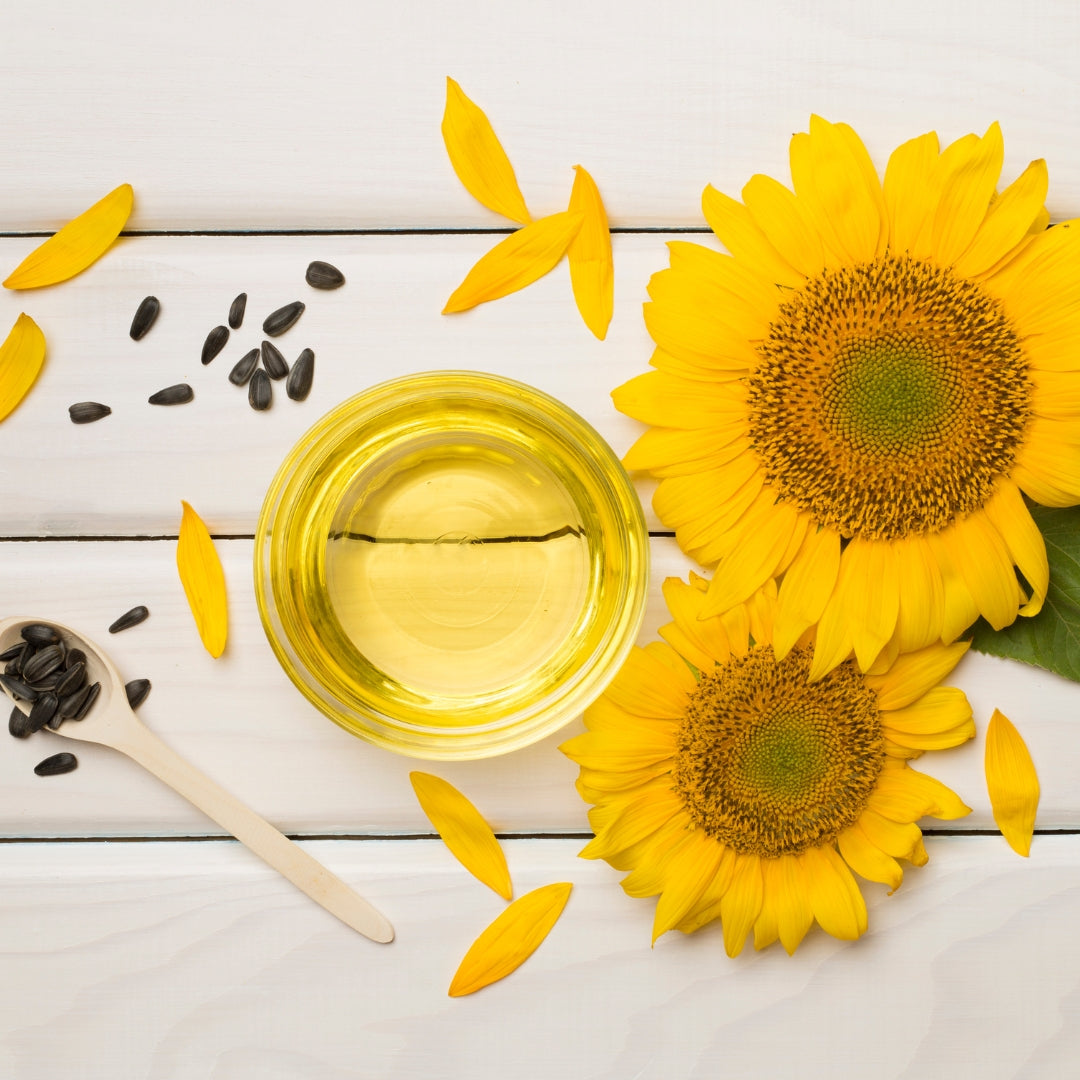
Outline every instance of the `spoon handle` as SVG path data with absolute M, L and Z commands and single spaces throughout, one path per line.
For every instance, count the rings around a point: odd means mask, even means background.
M 349 926 L 376 942 L 385 943 L 393 940 L 394 930 L 387 919 L 339 878 L 252 810 L 192 766 L 139 722 L 125 725 L 124 737 L 111 742 L 114 747 L 133 759 L 184 797 L 319 904 Z

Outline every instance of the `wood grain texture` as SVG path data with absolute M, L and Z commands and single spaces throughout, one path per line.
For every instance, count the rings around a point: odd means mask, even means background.
M 517 973 L 473 996 L 453 1001 L 445 993 L 467 945 L 505 905 L 461 868 L 438 841 L 309 843 L 309 851 L 386 910 L 400 932 L 395 944 L 380 947 L 350 932 L 233 843 L 7 845 L 0 885 L 0 1074 L 15 1080 L 195 1080 L 392 1080 L 467 1077 L 698 1080 L 719 1076 L 825 1078 L 843 1075 L 899 1080 L 1072 1076 L 1080 1045 L 1075 1019 L 1080 942 L 1073 929 L 1080 896 L 1080 837 L 1038 837 L 1030 861 L 1015 857 L 998 837 L 930 839 L 930 861 L 889 898 L 882 886 L 866 886 L 870 930 L 858 943 L 840 943 L 815 930 L 792 959 L 777 948 L 727 959 L 716 923 L 689 937 L 671 933 L 649 948 L 653 901 L 625 898 L 613 869 L 578 859 L 574 841 L 516 841 L 505 844 L 517 895 L 557 880 L 575 883 L 567 908 L 547 940 Z
M 70 0 L 11 0 L 0 50 L 5 92 L 5 151 L 0 160 L 0 229 L 54 229 L 123 180 L 137 190 L 133 228 L 287 228 L 499 226 L 503 221 L 469 198 L 451 170 L 439 133 L 447 74 L 490 114 L 534 214 L 566 208 L 574 164 L 583 163 L 597 180 L 615 225 L 698 224 L 700 191 L 709 181 L 735 194 L 754 171 L 786 175 L 787 139 L 815 113 L 850 122 L 863 134 L 880 168 L 894 145 L 932 128 L 948 140 L 1001 119 L 1007 138 L 1006 172 L 1015 176 L 1033 157 L 1049 158 L 1054 216 L 1072 217 L 1080 207 L 1080 146 L 1074 136 L 1079 111 L 1074 52 L 1080 21 L 1070 0 L 1034 0 L 1026 5 L 912 2 L 899 6 L 830 0 L 807 6 L 772 0 L 741 6 L 674 0 L 661 10 L 648 0 L 590 0 L 546 5 L 541 19 L 516 4 L 418 2 L 388 5 L 325 0 L 300 5 L 242 0 L 225 5 L 203 0 L 152 13 L 132 0 L 85 6 Z
M 0 328 L 11 324 L 24 309 L 40 324 L 48 342 L 45 369 L 27 398 L 0 427 L 0 535 L 176 535 L 181 497 L 191 502 L 215 534 L 252 534 L 267 486 L 292 445 L 331 407 L 373 385 L 397 376 L 436 369 L 480 370 L 517 378 L 552 394 L 590 421 L 621 455 L 644 428 L 615 411 L 608 395 L 616 385 L 646 370 L 652 347 L 640 315 L 648 277 L 667 263 L 665 236 L 616 236 L 616 313 L 606 342 L 593 339 L 575 309 L 566 263 L 525 291 L 457 316 L 440 316 L 444 301 L 472 265 L 497 239 L 487 235 L 445 236 L 127 238 L 87 272 L 65 285 L 24 294 L 0 293 Z M 314 386 L 303 404 L 288 400 L 279 382 L 271 410 L 257 414 L 227 377 L 235 361 L 263 340 L 262 321 L 271 311 L 298 298 L 308 305 L 298 324 L 275 341 L 291 364 L 305 346 L 316 352 Z M 199 362 L 210 329 L 225 322 L 230 303 L 241 290 L 249 293 L 245 322 L 208 367 Z M 303 277 L 312 259 L 331 261 L 345 273 L 348 284 L 332 293 L 311 289 Z M 148 293 L 159 297 L 162 311 L 150 332 L 138 343 L 127 336 L 133 314 Z M 190 382 L 196 397 L 187 405 L 159 407 L 146 404 L 151 392 L 181 382 Z M 85 399 L 108 404 L 113 415 L 83 427 L 70 422 L 67 406 Z M 34 242 L 0 238 L 0 265 L 15 265 Z M 639 489 L 647 503 L 651 486 L 645 481 Z
M 419 762 L 370 746 L 337 727 L 306 702 L 277 665 L 258 621 L 251 577 L 251 541 L 219 541 L 230 599 L 230 638 L 224 657 L 213 661 L 201 646 L 175 571 L 175 542 L 47 542 L 0 544 L 0 592 L 10 615 L 42 616 L 70 625 L 109 651 L 125 680 L 148 676 L 154 686 L 139 716 L 174 749 L 285 832 L 317 834 L 431 833 L 409 785 L 408 772 L 417 766 L 440 774 L 462 789 L 500 833 L 587 832 L 586 809 L 573 787 L 576 770 L 556 747 L 581 728 L 579 722 L 530 748 L 499 759 L 449 764 Z M 71 746 L 46 731 L 23 742 L 5 738 L 0 761 L 0 836 L 177 835 L 213 833 L 219 831 L 185 802 L 112 750 L 91 746 L 77 748 L 82 767 L 68 776 L 41 779 L 31 771 L 38 759 Z M 956 750 L 925 755 L 916 766 L 952 785 L 976 812 L 948 828 L 994 829 L 984 782 L 982 730 L 996 707 L 1016 722 L 1029 744 L 1042 783 L 1039 829 L 1080 827 L 1075 778 L 1080 772 L 1079 687 L 1051 674 L 974 654 L 964 659 L 951 682 L 967 691 L 974 709 L 980 737 Z M 669 619 L 659 590 L 666 576 L 685 576 L 690 565 L 671 539 L 654 539 L 650 599 L 640 641 L 655 640 L 657 628 Z M 138 627 L 110 637 L 105 630 L 115 617 L 137 603 L 148 605 L 152 616 Z

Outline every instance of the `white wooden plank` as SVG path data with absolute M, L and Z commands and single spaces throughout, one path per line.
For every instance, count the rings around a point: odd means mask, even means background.
M 474 936 L 503 908 L 503 902 L 465 873 L 437 842 L 323 842 L 304 845 L 387 912 L 399 933 L 393 945 L 379 947 L 350 932 L 234 844 L 23 844 L 4 847 L 0 924 L 0 1073 L 23 1080 L 213 1077 L 217 1080 L 330 1080 L 419 1077 L 590 1077 L 671 1080 L 717 1076 L 816 1078 L 877 1076 L 885 1080 L 1072 1076 L 1080 1049 L 1075 1013 L 1080 946 L 1074 927 L 1080 892 L 1080 837 L 1039 837 L 1029 862 L 1018 858 L 997 837 L 931 839 L 929 866 L 910 872 L 897 894 L 866 886 L 871 928 L 858 943 L 841 943 L 815 930 L 792 959 L 778 948 L 726 959 L 716 923 L 691 937 L 668 935 L 649 948 L 653 902 L 625 898 L 610 867 L 577 860 L 573 841 L 519 841 L 505 844 L 517 893 L 560 879 L 575 883 L 567 908 L 540 950 L 509 978 L 466 999 L 447 998 L 450 977 Z
M 49 342 L 46 366 L 27 399 L 0 427 L 0 535 L 176 534 L 181 497 L 191 502 L 218 534 L 252 534 L 267 485 L 290 448 L 328 409 L 378 382 L 406 374 L 438 369 L 482 370 L 520 379 L 552 394 L 588 419 L 621 455 L 643 428 L 615 411 L 608 395 L 615 386 L 645 370 L 653 348 L 640 314 L 649 275 L 666 264 L 665 236 L 616 236 L 616 313 L 606 342 L 596 341 L 576 312 L 565 264 L 527 290 L 459 316 L 440 316 L 442 305 L 475 260 L 496 241 L 488 235 L 446 236 L 130 238 L 80 277 L 58 287 L 22 294 L 0 291 L 0 334 L 25 310 L 37 320 Z M 306 403 L 293 403 L 277 383 L 271 410 L 256 414 L 226 377 L 234 362 L 263 339 L 262 321 L 272 310 L 296 298 L 309 306 L 296 326 L 276 341 L 291 362 L 305 346 L 316 351 L 315 384 Z M 204 368 L 199 361 L 209 329 L 224 322 L 232 299 L 243 290 L 249 296 L 246 319 L 220 356 Z M 348 278 L 346 287 L 321 293 L 304 284 L 305 266 L 317 257 L 337 264 Z M 163 304 L 158 321 L 141 342 L 131 342 L 127 331 L 140 300 L 152 292 Z M 147 404 L 149 393 L 181 381 L 191 382 L 196 400 L 168 409 Z M 114 414 L 94 424 L 74 426 L 67 415 L 68 405 L 85 399 L 109 404 Z M 34 241 L 0 239 L 0 266 L 15 265 Z
M 1078 10 L 1067 0 L 969 5 L 916 0 L 901 7 L 830 0 L 804 7 L 777 0 L 737 6 L 675 0 L 660 13 L 650 0 L 589 0 L 546 6 L 541 19 L 526 5 L 424 2 L 400 5 L 324 0 L 299 7 L 282 2 L 193 3 L 152 14 L 132 0 L 82 5 L 72 0 L 13 0 L 7 4 L 0 63 L 5 74 L 5 151 L 0 162 L 0 229 L 52 229 L 119 182 L 131 181 L 138 192 L 135 228 L 440 226 L 500 223 L 466 194 L 450 170 L 439 132 L 446 75 L 453 75 L 491 115 L 535 213 L 564 208 L 575 163 L 584 163 L 598 180 L 616 224 L 697 224 L 701 189 L 709 180 L 735 193 L 754 171 L 785 174 L 787 137 L 806 126 L 811 111 L 850 122 L 863 133 L 880 168 L 896 144 L 933 127 L 949 139 L 1001 119 L 1007 136 L 1007 171 L 1014 176 L 1031 158 L 1048 157 L 1052 179 L 1051 207 L 1058 217 L 1072 217 L 1080 204 L 1080 147 L 1074 137 L 1078 102 L 1074 71 Z
M 286 832 L 315 834 L 394 834 L 431 831 L 414 798 L 407 774 L 417 768 L 445 776 L 469 794 L 500 833 L 588 831 L 585 808 L 572 785 L 577 771 L 556 747 L 580 728 L 580 722 L 526 750 L 500 758 L 449 765 L 408 759 L 368 745 L 338 728 L 304 700 L 277 665 L 257 618 L 251 580 L 251 541 L 219 541 L 230 594 L 230 643 L 222 660 L 212 661 L 201 647 L 176 576 L 174 542 L 37 542 L 0 544 L 0 614 L 38 615 L 71 625 L 108 648 L 125 678 L 150 677 L 154 687 L 140 714 L 171 746 Z M 46 731 L 22 743 L 5 737 L 0 760 L 0 836 L 171 835 L 215 833 L 216 827 L 159 783 L 111 750 L 85 745 L 75 748 L 82 767 L 70 775 L 42 780 L 31 773 L 34 763 L 62 748 L 60 737 Z M 959 749 L 925 756 L 917 766 L 955 787 L 975 813 L 949 828 L 994 828 L 984 784 L 982 732 L 995 706 L 1018 724 L 1029 744 L 1043 785 L 1039 828 L 1076 828 L 1080 823 L 1080 802 L 1074 778 L 1080 773 L 1080 744 L 1075 736 L 1080 687 L 1047 673 L 991 658 L 967 656 L 952 681 L 970 695 L 981 737 Z M 684 576 L 689 564 L 669 538 L 654 541 L 650 604 L 640 641 L 654 640 L 656 627 L 669 620 L 659 590 L 665 576 Z M 147 623 L 112 637 L 105 632 L 110 621 L 136 603 L 145 603 L 153 613 Z

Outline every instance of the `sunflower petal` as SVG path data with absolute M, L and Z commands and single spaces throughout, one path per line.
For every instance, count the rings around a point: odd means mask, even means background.
M 897 861 L 874 844 L 869 839 L 856 823 L 840 833 L 837 839 L 840 853 L 851 868 L 858 874 L 867 880 L 889 885 L 890 894 L 899 887 L 903 879 L 903 870 Z
M 725 947 L 728 956 L 734 958 L 741 952 L 747 936 L 757 920 L 762 907 L 763 883 L 760 857 L 752 854 L 738 854 L 732 880 L 721 901 L 721 914 Z
M 200 517 L 186 501 L 182 501 L 183 513 L 179 533 L 176 558 L 180 578 L 202 642 L 212 657 L 220 657 L 225 648 L 227 636 L 227 600 L 223 570 L 208 529 Z
M 583 215 L 567 211 L 548 216 L 523 227 L 504 239 L 478 261 L 448 300 L 441 314 L 457 313 L 520 290 L 546 274 L 559 262 L 581 225 Z
M 482 204 L 495 212 L 516 222 L 526 224 L 532 220 L 520 190 L 511 164 L 484 112 L 466 96 L 457 82 L 448 76 L 446 102 L 442 125 L 442 134 L 450 160 L 456 174 L 470 194 Z
M 572 288 L 578 309 L 589 329 L 600 340 L 604 340 L 613 312 L 613 264 L 611 240 L 607 216 L 596 185 L 589 173 L 578 164 L 568 207 L 569 211 L 583 214 L 581 226 L 567 250 Z
M 830 846 L 806 849 L 799 857 L 805 871 L 810 904 L 815 918 L 827 933 L 842 940 L 855 940 L 867 929 L 867 914 L 864 900 L 858 886 L 845 862 Z
M 985 773 L 994 818 L 1003 835 L 1015 852 L 1026 857 L 1029 853 L 1040 794 L 1040 788 L 1035 768 L 1025 742 L 1013 724 L 1000 711 L 995 709 L 987 729 L 985 755 Z
M 797 557 L 785 574 L 780 587 L 773 641 L 777 659 L 783 659 L 808 627 L 818 621 L 835 586 L 841 562 L 840 535 L 831 529 L 823 527 L 809 533 Z
M 44 335 L 35 322 L 25 314 L 20 314 L 8 336 L 0 348 L 0 422 L 17 408 L 35 382 L 44 364 L 46 348 Z
M 415 771 L 409 774 L 413 788 L 422 809 L 450 851 L 470 873 L 506 900 L 512 899 L 512 886 L 505 856 L 492 830 L 474 805 L 450 783 L 432 774 Z
M 886 673 L 866 676 L 865 683 L 878 692 L 878 707 L 883 710 L 896 710 L 911 704 L 939 683 L 954 669 L 970 647 L 970 642 L 962 642 L 946 646 L 933 645 L 913 653 L 900 656 Z
M 764 875 L 764 886 L 772 895 L 772 902 L 775 906 L 779 939 L 788 954 L 792 955 L 814 922 L 814 914 L 809 895 L 806 870 L 799 856 L 785 855 L 776 860 L 764 860 L 762 864 Z
M 572 888 L 568 881 L 541 887 L 527 894 L 508 906 L 479 936 L 467 952 L 452 980 L 448 993 L 452 998 L 468 995 L 505 977 L 518 968 L 542 943 L 562 913 Z
M 122 184 L 63 227 L 29 254 L 2 284 L 8 289 L 29 289 L 51 285 L 70 279 L 86 269 L 106 252 L 116 239 L 126 223 L 132 211 L 134 197 L 131 185 Z
M 718 873 L 726 851 L 723 846 L 706 837 L 698 830 L 690 835 L 690 842 L 680 848 L 668 862 L 666 880 L 655 911 L 652 939 L 654 943 L 662 935 L 682 923 L 699 902 Z
M 913 247 L 935 210 L 937 192 L 929 185 L 940 150 L 938 137 L 933 131 L 906 142 L 893 151 L 888 162 L 883 182 L 883 192 L 890 228 L 890 247 L 895 252 L 903 254 Z

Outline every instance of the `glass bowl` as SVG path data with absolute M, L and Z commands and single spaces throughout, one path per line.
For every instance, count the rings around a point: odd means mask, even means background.
M 631 649 L 643 618 L 648 582 L 648 536 L 639 500 L 614 452 L 584 420 L 553 398 L 519 382 L 479 373 L 436 372 L 389 381 L 346 401 L 321 419 L 287 456 L 267 492 L 256 534 L 254 569 L 257 601 L 268 640 L 288 675 L 307 698 L 341 727 L 380 746 L 423 759 L 463 759 L 497 755 L 532 743 L 563 726 L 601 693 Z

